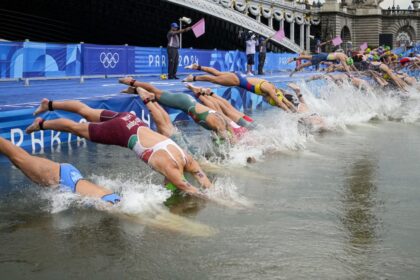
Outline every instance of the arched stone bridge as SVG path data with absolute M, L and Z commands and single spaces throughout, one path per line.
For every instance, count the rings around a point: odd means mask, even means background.
M 286 23 L 287 25 L 286 38 L 280 41 L 272 39 L 277 43 L 294 52 L 298 53 L 310 49 L 310 29 L 311 25 L 318 25 L 320 21 L 318 16 L 312 14 L 307 8 L 305 4 L 300 4 L 286 0 L 271 1 L 265 0 L 260 1 L 232 0 L 165 0 L 165 1 L 193 9 L 227 21 L 267 37 L 271 36 L 279 29 L 285 28 Z

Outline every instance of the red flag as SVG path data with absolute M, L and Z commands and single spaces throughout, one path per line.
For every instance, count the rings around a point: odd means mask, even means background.
M 192 26 L 192 31 L 193 29 L 194 34 L 196 37 L 197 38 L 201 36 L 205 33 L 205 20 L 203 17 L 202 19 Z

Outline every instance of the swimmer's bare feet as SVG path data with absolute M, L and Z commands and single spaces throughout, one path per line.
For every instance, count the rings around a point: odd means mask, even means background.
M 118 80 L 119 82 L 120 83 L 128 85 L 130 85 L 130 84 L 134 79 L 135 78 L 129 76 L 127 77 L 121 78 Z
M 140 87 L 137 87 L 136 90 L 139 95 L 143 101 L 148 100 L 150 101 L 155 99 L 155 95 Z
M 197 87 L 196 87 L 191 83 L 184 83 L 185 86 L 190 90 L 197 96 L 200 94 L 201 94 L 201 88 Z
M 212 91 L 210 88 L 201 88 L 201 90 L 202 94 L 209 95 L 213 92 Z
M 192 91 L 194 92 L 195 89 L 198 89 L 198 87 L 195 87 L 194 84 L 185 82 L 184 84 L 185 86 L 186 87 Z
M 194 80 L 194 76 L 191 74 L 189 75 L 184 79 L 183 78 L 182 82 L 193 82 Z
M 212 91 L 210 88 L 204 88 L 196 87 L 191 83 L 184 83 L 186 87 L 192 91 L 197 97 L 200 95 L 210 95 Z
M 35 110 L 33 114 L 34 116 L 44 112 L 48 111 L 48 106 L 49 100 L 45 98 L 41 100 L 41 102 L 37 109 Z
M 128 87 L 128 88 L 122 91 L 121 92 L 121 93 L 132 94 L 136 94 L 136 88 L 132 87 Z
M 192 64 L 188 66 L 185 67 L 185 69 L 198 70 L 199 66 L 197 63 L 193 63 L 195 64 Z
M 301 90 L 299 86 L 297 84 L 293 83 L 289 83 L 288 86 L 289 87 L 294 90 L 296 94 L 299 95 Z
M 33 132 L 38 131 L 42 128 L 40 128 L 40 123 L 43 119 L 39 117 L 37 118 L 36 118 L 32 124 L 25 129 L 27 130 L 25 130 L 27 134 L 29 134 Z

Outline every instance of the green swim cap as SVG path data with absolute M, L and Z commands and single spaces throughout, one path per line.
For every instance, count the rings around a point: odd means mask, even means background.
M 354 64 L 354 60 L 352 58 L 348 58 L 346 62 L 348 66 L 349 65 L 350 66 Z
M 177 191 L 179 189 L 171 182 L 170 182 L 166 184 L 165 187 L 167 189 L 173 192 Z
M 177 192 L 180 190 L 171 182 L 167 182 L 169 183 L 165 184 L 165 188 L 173 192 Z M 187 181 L 184 175 L 182 176 L 185 181 Z
M 378 61 L 380 60 L 380 58 L 376 53 L 373 57 L 373 60 Z

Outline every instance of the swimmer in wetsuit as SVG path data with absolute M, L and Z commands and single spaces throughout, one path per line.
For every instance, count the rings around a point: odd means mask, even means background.
M 165 182 L 170 182 L 179 189 L 190 194 L 202 197 L 198 189 L 192 186 L 183 176 L 184 171 L 191 173 L 200 184 L 202 186 L 206 188 L 210 187 L 211 183 L 197 162 L 189 154 L 184 151 L 172 140 L 152 130 L 143 122 L 132 113 L 125 112 L 121 113 L 100 109 L 93 109 L 79 101 L 51 101 L 47 99 L 43 99 L 40 105 L 34 113 L 36 115 L 47 111 L 58 110 L 62 110 L 75 113 L 84 117 L 89 123 L 79 123 L 66 119 L 44 120 L 38 117 L 26 130 L 27 134 L 40 130 L 51 130 L 68 132 L 87 139 L 93 142 L 109 145 L 115 145 L 128 148 L 134 151 L 138 157 L 165 177 Z
M 251 78 L 243 76 L 239 74 L 227 72 L 221 72 L 211 67 L 207 67 L 196 64 L 193 64 L 185 68 L 203 71 L 212 75 L 205 75 L 199 76 L 189 75 L 183 82 L 205 81 L 229 87 L 239 87 L 256 94 L 263 96 L 268 103 L 273 106 L 277 106 L 288 112 L 294 112 L 296 111 L 293 105 L 287 100 L 282 97 L 284 97 L 282 91 L 269 82 L 263 79 L 253 77 Z
M 172 93 L 167 91 L 163 91 L 148 83 L 137 81 L 130 77 L 119 79 L 119 82 L 136 88 L 140 87 L 148 92 L 153 94 L 156 99 L 160 104 L 173 108 L 181 110 L 188 115 L 197 123 L 206 129 L 214 131 L 219 138 L 223 140 L 227 140 L 234 144 L 235 141 L 234 132 L 231 128 L 229 119 L 217 112 L 197 102 L 191 95 L 180 93 Z
M 0 154 L 3 154 L 33 182 L 40 185 L 48 187 L 57 187 L 63 190 L 68 191 L 89 197 L 97 198 L 109 203 L 114 204 L 119 202 L 121 198 L 110 190 L 95 184 L 83 178 L 80 172 L 73 166 L 71 164 L 65 163 L 60 164 L 47 159 L 31 155 L 21 148 L 12 144 L 11 142 L 1 137 L 0 138 Z

